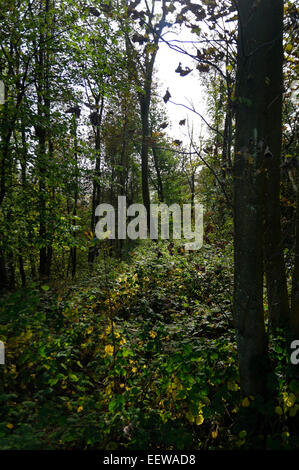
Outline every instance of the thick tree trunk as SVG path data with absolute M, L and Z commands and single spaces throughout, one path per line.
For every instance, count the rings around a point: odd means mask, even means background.
M 282 328 L 289 324 L 289 304 L 282 241 L 280 203 L 280 171 L 282 136 L 282 104 L 283 82 L 283 0 L 271 3 L 271 19 L 267 23 L 268 39 L 273 42 L 265 49 L 265 64 L 267 68 L 264 87 L 265 99 L 265 153 L 264 157 L 265 173 L 264 218 L 265 218 L 264 239 L 265 269 L 270 322 L 273 330 L 278 327 Z
M 276 41 L 281 42 L 280 28 L 277 21 L 277 15 L 281 20 L 283 13 L 283 0 L 267 0 L 257 3 L 242 0 L 238 1 L 239 13 L 238 61 L 236 99 L 236 128 L 234 180 L 235 269 L 234 320 L 236 329 L 241 383 L 241 389 L 245 395 L 267 394 L 267 377 L 268 369 L 267 342 L 264 323 L 263 300 L 263 192 L 265 140 L 269 128 L 266 123 L 268 105 L 267 98 L 268 64 L 269 52 Z M 280 74 L 281 61 L 276 65 Z M 272 24 L 276 25 L 273 29 Z
M 299 171 L 297 168 L 297 197 L 296 220 L 296 234 L 295 255 L 295 259 L 293 276 L 292 283 L 292 300 L 291 304 L 290 325 L 291 335 L 292 339 L 299 339 Z

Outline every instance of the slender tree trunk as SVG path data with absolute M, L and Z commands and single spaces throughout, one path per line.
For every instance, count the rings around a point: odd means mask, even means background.
M 29 62 L 26 64 L 22 83 L 17 82 L 16 86 L 17 96 L 15 105 L 13 107 L 5 100 L 2 113 L 0 113 L 1 119 L 1 130 L 0 153 L 0 208 L 8 191 L 7 184 L 7 180 L 9 177 L 8 173 L 11 165 L 11 150 L 10 152 L 11 139 L 13 135 L 17 119 L 19 114 L 19 110 L 22 103 L 25 92 L 25 82 L 27 77 Z M 8 75 L 14 75 L 13 71 L 9 70 Z M 5 99 L 7 94 L 7 90 L 5 86 Z
M 78 154 L 77 131 L 77 126 L 76 117 L 74 114 L 73 119 L 73 124 L 74 142 L 74 146 L 75 168 L 75 181 L 74 196 L 73 215 L 74 219 L 73 219 L 76 223 L 77 207 L 78 201 L 79 183 L 79 179 L 78 158 Z M 77 262 L 77 249 L 75 245 L 71 249 L 72 255 L 71 253 L 72 261 L 72 278 L 74 278 L 76 274 Z M 76 231 L 73 232 L 74 239 L 76 239 Z
M 25 287 L 26 285 L 26 276 L 24 266 L 23 257 L 21 256 L 19 256 L 19 270 L 22 283 L 22 287 Z
M 147 228 L 150 229 L 151 220 L 150 207 L 149 169 L 148 161 L 149 159 L 149 141 L 151 137 L 150 122 L 150 108 L 151 102 L 152 82 L 154 66 L 157 53 L 157 51 L 146 56 L 145 61 L 145 70 L 143 86 L 143 93 L 139 93 L 140 108 L 140 112 L 142 128 L 141 162 L 142 176 L 142 189 L 143 203 L 147 212 Z M 166 15 L 164 10 L 165 6 L 163 0 L 163 15 Z M 159 35 L 162 31 L 164 26 L 160 26 Z M 158 44 L 158 40 L 156 38 L 156 45 Z
M 39 273 L 41 278 L 47 278 L 47 248 L 45 244 L 46 234 L 46 193 L 46 186 L 45 181 L 46 177 L 45 158 L 46 149 L 45 142 L 45 134 L 41 128 L 39 131 L 39 219 L 40 217 L 39 226 L 39 236 L 42 244 L 44 245 L 40 248 L 39 255 Z
M 122 139 L 120 157 L 120 165 L 118 178 L 119 182 L 119 187 L 120 189 L 119 196 L 127 196 L 127 190 L 126 192 L 127 187 L 128 169 L 128 154 L 127 150 L 128 136 L 128 108 L 127 103 L 125 100 L 122 119 L 123 123 L 122 130 Z M 125 243 L 125 240 L 118 238 L 115 241 L 116 246 L 116 250 L 119 256 L 120 256 Z M 116 218 L 116 226 L 118 226 L 118 210 L 115 214 Z
M 141 73 L 142 79 L 138 81 L 138 85 L 142 87 L 142 92 L 139 92 L 140 115 L 141 119 L 142 129 L 141 159 L 142 187 L 142 191 L 143 203 L 147 212 L 147 227 L 150 231 L 151 220 L 150 207 L 149 168 L 148 162 L 149 154 L 149 141 L 151 137 L 150 133 L 149 116 L 151 101 L 152 82 L 154 66 L 157 53 L 159 40 L 165 25 L 167 15 L 169 11 L 166 4 L 167 0 L 162 0 L 162 15 L 159 21 L 154 26 L 153 21 L 154 16 L 153 9 L 151 12 L 147 3 L 146 5 L 148 16 L 148 23 L 151 27 L 146 29 L 146 32 L 151 31 L 150 28 L 156 32 L 153 36 L 153 45 L 155 46 L 155 50 L 151 52 L 144 50 L 145 58 L 143 65 L 143 69 Z M 136 64 L 127 37 L 126 42 L 127 53 L 129 61 L 129 67 L 136 71 Z
M 147 225 L 149 231 L 150 223 L 150 201 L 149 178 L 149 169 L 148 165 L 149 145 L 150 133 L 149 118 L 149 114 L 151 94 L 151 82 L 152 76 L 150 75 L 145 78 L 148 83 L 145 87 L 145 94 L 140 94 L 140 108 L 141 114 L 142 134 L 141 157 L 142 187 L 142 191 L 143 203 L 146 209 L 147 213 Z
M 153 154 L 154 164 L 157 176 L 157 180 L 158 186 L 157 184 L 158 194 L 158 198 L 160 202 L 164 202 L 164 197 L 163 184 L 161 176 L 159 161 L 158 153 L 156 148 L 154 147 L 156 146 L 152 146 L 152 150 Z
M 15 262 L 14 258 L 13 253 L 14 252 L 10 251 L 8 253 L 7 268 L 8 266 L 8 285 L 9 289 L 14 290 L 15 288 Z
M 229 104 L 225 115 L 225 119 L 224 132 L 223 139 L 222 160 L 222 165 L 225 169 L 223 171 L 223 175 L 225 178 L 226 174 L 225 168 L 231 168 L 232 164 L 231 157 L 232 135 L 232 115 L 230 107 L 230 105 Z
M 31 254 L 29 254 L 30 270 L 31 274 L 31 278 L 34 280 L 36 280 L 37 276 L 37 271 L 35 263 L 34 256 Z
M 8 283 L 6 269 L 4 254 L 2 249 L 0 249 L 0 291 L 5 289 L 8 287 Z
M 48 249 L 46 241 L 47 231 L 47 210 L 46 206 L 47 192 L 47 139 L 49 143 L 50 121 L 50 101 L 49 78 L 49 45 L 47 39 L 49 39 L 49 20 L 48 16 L 50 9 L 50 0 L 45 0 L 44 6 L 42 1 L 40 2 L 41 12 L 44 7 L 44 17 L 43 28 L 41 28 L 39 42 L 39 49 L 36 57 L 36 61 L 38 108 L 38 124 L 36 128 L 39 143 L 38 148 L 38 164 L 39 186 L 39 202 L 40 220 L 39 235 L 42 245 L 39 254 L 39 272 L 41 280 L 49 278 L 49 263 L 52 253 Z
M 14 112 L 11 109 L 6 99 L 7 91 L 6 86 L 4 90 L 5 93 L 3 110 L 0 114 L 1 120 L 0 157 L 0 206 L 1 210 L 4 199 L 8 192 L 7 189 L 9 176 L 8 172 L 11 160 L 10 143 L 13 135 L 17 114 L 17 110 L 20 103 L 19 101 Z M 8 287 L 11 283 L 10 279 L 8 275 L 9 266 L 6 265 L 6 250 L 4 237 L 2 238 L 0 250 L 0 290 Z
M 101 127 L 104 105 L 104 97 L 101 97 L 100 111 L 99 111 L 97 124 L 95 127 L 95 146 L 96 158 L 95 165 L 93 182 L 92 203 L 92 207 L 90 229 L 93 234 L 95 230 L 95 211 L 100 202 L 100 195 L 101 189 L 99 180 L 101 176 Z M 95 250 L 93 246 L 89 248 L 88 256 L 88 260 L 89 266 L 92 270 L 93 263 L 95 258 Z M 98 105 L 98 101 L 96 104 Z
M 3 201 L 6 194 L 6 177 L 7 167 L 10 157 L 10 144 L 11 138 L 13 134 L 14 124 L 14 120 L 13 123 L 10 114 L 10 110 L 7 101 L 4 104 L 1 122 L 1 128 L 0 159 L 0 207 Z

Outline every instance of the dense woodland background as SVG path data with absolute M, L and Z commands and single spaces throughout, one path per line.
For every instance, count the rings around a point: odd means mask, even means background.
M 6 346 L 6 364 L 0 367 L 0 449 L 253 449 L 298 449 L 299 367 L 291 363 L 291 342 L 299 339 L 299 235 L 298 108 L 298 8 L 293 0 L 201 0 L 85 0 L 0 0 L 0 76 L 2 97 L 0 107 L 0 338 Z M 102 202 L 117 206 L 117 196 L 126 196 L 128 205 L 142 202 L 148 210 L 150 203 L 201 203 L 204 207 L 204 245 L 200 251 L 186 252 L 183 241 L 97 240 L 95 208 Z M 171 74 L 179 74 L 184 88 L 189 73 L 198 78 L 198 89 L 205 93 L 206 113 L 187 105 L 197 119 L 191 122 L 183 106 L 178 106 L 177 124 L 189 134 L 187 141 L 172 133 L 167 109 L 171 101 Z M 169 72 L 169 85 L 161 96 L 155 66 L 161 42 L 177 52 L 177 61 Z M 179 41 L 182 29 L 192 34 L 192 42 Z M 168 41 L 168 31 L 177 31 L 177 41 Z M 193 126 L 205 128 L 199 139 Z

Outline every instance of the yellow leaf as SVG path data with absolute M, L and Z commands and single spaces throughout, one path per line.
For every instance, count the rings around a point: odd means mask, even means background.
M 106 346 L 105 347 L 105 352 L 107 355 L 111 355 L 112 356 L 114 351 L 114 347 L 112 345 L 108 345 Z
M 296 400 L 296 396 L 292 393 L 289 394 L 289 396 L 287 393 L 283 394 L 283 398 L 286 406 L 290 408 L 295 404 Z
M 237 446 L 240 447 L 245 444 L 246 441 L 244 439 L 242 440 L 238 440 L 236 443 Z
M 79 406 L 77 409 L 78 414 L 79 413 L 83 411 L 83 406 Z
M 247 398 L 249 397 L 245 397 L 242 402 L 242 406 L 245 407 L 249 407 L 250 405 L 250 400 Z
M 200 425 L 204 422 L 204 418 L 202 414 L 201 414 L 197 416 L 196 419 L 196 425 Z
M 7 423 L 6 426 L 8 429 L 13 429 L 14 427 L 15 426 L 11 423 Z
M 287 44 L 285 48 L 286 52 L 288 52 L 288 53 L 292 51 L 293 49 L 293 44 L 289 43 L 290 44 Z
M 159 132 L 155 132 L 151 135 L 155 138 L 161 136 L 161 133 Z
M 218 435 L 218 430 L 214 430 L 216 431 L 212 431 L 211 435 L 212 437 L 212 439 L 216 439 Z
M 236 382 L 230 381 L 228 381 L 227 386 L 228 390 L 234 391 L 238 391 L 240 387 L 238 386 Z
M 186 417 L 191 424 L 194 423 L 195 419 L 191 412 L 190 411 L 186 413 Z
M 275 409 L 275 413 L 278 415 L 282 415 L 283 413 L 283 411 L 281 407 L 280 406 L 276 406 Z
M 299 405 L 296 405 L 292 407 L 289 410 L 289 415 L 292 417 L 294 417 L 296 414 L 299 408 Z

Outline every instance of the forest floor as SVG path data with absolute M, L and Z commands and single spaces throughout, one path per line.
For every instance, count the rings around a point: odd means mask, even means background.
M 0 339 L 6 343 L 6 365 L 0 368 L 0 449 L 146 449 L 198 449 L 299 448 L 298 434 L 295 430 L 299 386 L 297 381 L 286 382 L 286 359 L 283 339 L 278 337 L 269 340 L 269 352 L 274 374 L 273 385 L 276 393 L 267 403 L 240 394 L 236 344 L 232 316 L 232 246 L 207 245 L 196 253 L 180 254 L 176 247 L 171 254 L 164 243 L 157 245 L 145 242 L 121 261 L 103 254 L 92 275 L 87 273 L 70 285 L 63 285 L 57 281 L 41 287 L 31 286 L 5 296 L 0 303 Z

